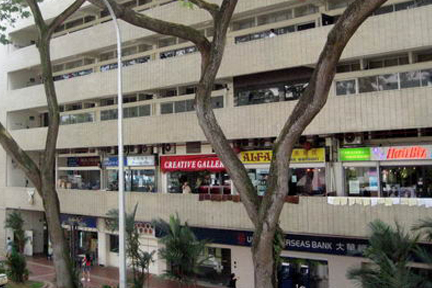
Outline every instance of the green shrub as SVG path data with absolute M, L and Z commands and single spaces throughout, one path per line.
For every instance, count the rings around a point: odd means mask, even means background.
M 26 279 L 27 280 L 29 273 L 29 272 L 26 265 L 26 260 L 24 256 L 19 253 L 14 249 L 13 249 L 11 254 L 7 257 L 6 264 L 8 268 L 7 273 L 8 278 L 14 282 L 19 283 L 24 283 Z

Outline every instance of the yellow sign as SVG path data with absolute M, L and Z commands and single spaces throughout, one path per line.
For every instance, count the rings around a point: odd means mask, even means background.
M 291 159 L 291 163 L 310 163 L 325 162 L 325 148 L 315 148 L 310 150 L 300 149 L 294 149 L 292 153 Z M 258 151 L 247 151 L 241 152 L 240 156 L 240 160 L 245 164 L 263 164 L 270 163 L 272 158 L 272 150 L 260 150 Z

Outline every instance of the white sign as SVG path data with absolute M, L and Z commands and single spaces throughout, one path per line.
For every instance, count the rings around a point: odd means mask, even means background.
M 148 156 L 141 156 L 127 157 L 127 162 L 126 166 L 155 166 L 155 157 L 152 155 Z

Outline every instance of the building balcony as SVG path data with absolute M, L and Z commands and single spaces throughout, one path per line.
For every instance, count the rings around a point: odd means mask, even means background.
M 378 218 L 389 223 L 398 222 L 408 229 L 421 218 L 432 217 L 432 210 L 423 206 L 395 205 L 379 204 L 374 206 L 362 204 L 362 198 L 357 198 L 342 205 L 330 205 L 326 197 L 300 197 L 299 204 L 286 204 L 281 215 L 281 226 L 285 232 L 300 234 L 321 234 L 360 237 L 368 237 L 368 223 Z M 198 195 L 169 194 L 161 193 L 133 193 L 127 192 L 126 197 L 127 209 L 130 211 L 136 203 L 139 203 L 137 218 L 140 221 L 149 221 L 156 218 L 166 219 L 172 214 L 177 212 L 182 220 L 187 221 L 192 226 L 225 229 L 252 230 L 253 227 L 242 204 L 237 202 L 227 201 L 220 202 L 208 201 L 199 201 Z M 106 212 L 117 207 L 118 196 L 117 192 L 99 191 L 69 190 L 59 190 L 62 213 L 84 215 L 99 217 L 106 217 Z M 28 194 L 29 188 L 11 188 L 4 188 L 4 207 L 12 209 L 43 211 L 41 198 L 36 194 L 31 202 Z

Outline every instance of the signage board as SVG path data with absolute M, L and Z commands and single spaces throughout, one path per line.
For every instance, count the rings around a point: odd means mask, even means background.
M 336 237 L 316 235 L 296 234 L 285 234 L 285 245 L 284 250 L 289 251 L 293 251 L 315 253 L 343 256 L 356 257 L 363 257 L 363 252 L 369 247 L 369 243 L 367 239 L 363 238 Z M 229 230 L 191 227 L 196 237 L 200 240 L 208 239 L 215 244 L 252 247 L 253 232 L 249 231 Z M 155 234 L 157 238 L 163 237 L 164 235 L 162 231 L 156 228 Z M 421 244 L 422 248 L 432 251 L 432 245 L 428 244 Z M 416 262 L 421 262 L 421 260 L 414 257 Z
M 371 148 L 367 147 L 363 147 L 361 148 L 345 148 L 339 149 L 339 160 L 342 161 L 370 161 L 371 159 Z
M 291 163 L 314 163 L 325 162 L 325 148 L 314 148 L 309 150 L 303 149 L 294 149 L 291 156 Z M 269 164 L 272 159 L 272 150 L 259 150 L 257 151 L 244 151 L 240 153 L 240 158 L 243 164 Z
M 149 156 L 128 156 L 126 162 L 127 160 L 127 166 L 155 166 L 155 156 L 151 155 Z
M 190 155 L 186 156 L 161 156 L 161 169 L 163 172 L 180 171 L 207 171 L 218 172 L 225 171 L 224 165 L 216 155 Z
M 155 166 L 155 156 L 153 155 L 149 155 L 147 156 L 132 156 L 124 157 L 124 166 L 132 167 L 135 166 Z M 118 156 L 113 156 L 104 159 L 103 164 L 104 167 L 117 167 L 119 163 L 118 162 Z
M 99 166 L 100 162 L 100 157 L 98 156 L 94 156 L 96 157 L 68 157 L 67 160 L 67 166 L 70 167 L 88 167 Z
M 372 160 L 381 161 L 407 160 L 425 160 L 432 159 L 432 145 L 416 145 L 414 146 L 402 146 L 380 147 L 373 147 L 371 155 Z
M 95 217 L 79 215 L 63 214 L 60 215 L 61 223 L 63 225 L 68 225 L 66 226 L 76 225 L 77 227 L 86 228 L 97 228 L 97 218 Z

